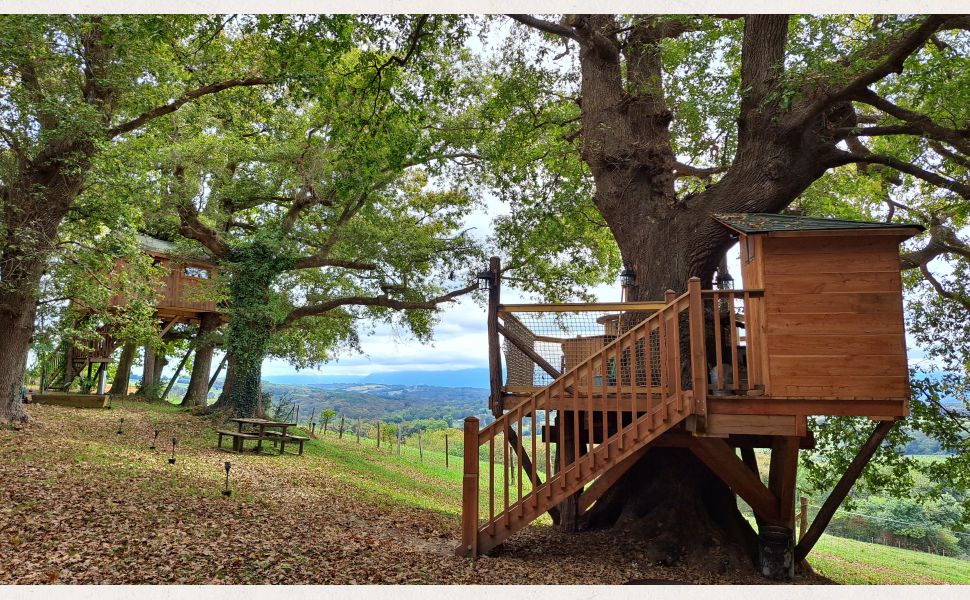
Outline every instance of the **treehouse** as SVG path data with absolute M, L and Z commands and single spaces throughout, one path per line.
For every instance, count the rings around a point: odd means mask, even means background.
M 160 336 L 164 336 L 175 323 L 199 323 L 206 314 L 221 314 L 217 304 L 206 296 L 206 290 L 214 285 L 217 272 L 215 265 L 203 258 L 182 256 L 177 253 L 175 244 L 144 235 L 139 235 L 139 243 L 142 251 L 151 257 L 155 266 L 161 267 L 163 274 L 157 284 L 157 290 L 155 315 L 160 325 Z M 95 377 L 98 381 L 98 395 L 103 393 L 106 368 L 119 344 L 109 330 L 100 330 L 101 337 L 85 347 L 80 347 L 66 342 L 61 350 L 53 353 L 42 364 L 41 389 L 45 391 L 50 388 L 67 390 L 78 376 L 82 375 L 86 368 L 88 381 Z M 111 295 L 109 306 L 119 308 L 125 307 L 129 301 L 123 293 Z M 123 270 L 126 266 L 125 260 L 118 259 L 115 264 L 115 272 Z
M 761 527 L 763 545 L 781 544 L 782 578 L 806 554 L 895 420 L 907 416 L 909 395 L 899 258 L 899 243 L 920 232 L 921 227 L 761 214 L 725 214 L 712 217 L 739 239 L 743 288 L 704 290 L 696 277 L 687 282 L 685 294 L 668 293 L 658 301 L 605 304 L 501 304 L 498 260 L 480 276 L 489 290 L 490 407 L 496 419 L 481 430 L 474 416 L 465 421 L 465 467 L 461 555 L 474 556 L 491 550 L 547 511 L 555 521 L 579 519 L 651 447 L 686 447 L 753 509 Z M 796 549 L 793 542 L 795 479 L 798 449 L 813 447 L 810 416 L 859 415 L 880 422 Z M 769 484 L 761 483 L 753 448 L 771 448 Z M 480 473 L 479 456 L 483 456 L 488 473 Z M 780 567 L 762 565 L 766 574 Z

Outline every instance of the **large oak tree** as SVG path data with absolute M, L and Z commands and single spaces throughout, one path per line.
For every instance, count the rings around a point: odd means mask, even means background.
M 522 269 L 525 285 L 540 293 L 549 276 L 579 255 L 591 263 L 610 264 L 603 236 L 557 236 L 557 232 L 609 230 L 624 261 L 638 272 L 631 300 L 660 299 L 667 288 L 683 292 L 688 278 L 697 275 L 707 284 L 732 242 L 727 231 L 709 218 L 712 212 L 782 212 L 829 172 L 850 167 L 861 173 L 881 172 L 917 183 L 927 190 L 966 201 L 970 196 L 966 173 L 970 116 L 960 87 L 967 79 L 967 16 L 861 16 L 801 17 L 782 15 L 569 15 L 549 17 L 513 15 L 519 25 L 503 49 L 491 104 L 492 130 L 483 153 L 502 169 L 494 178 L 514 212 L 499 224 L 499 236 L 518 252 L 540 257 Z M 686 452 L 654 450 L 589 512 L 589 525 L 641 527 L 658 561 L 692 560 L 709 567 L 721 560 L 740 567 L 754 551 L 753 534 L 737 510 L 733 493 Z M 905 135 L 913 144 L 882 147 L 873 140 Z M 557 252 L 543 258 L 534 251 L 552 241 Z M 930 254 L 942 242 L 936 235 L 923 242 Z M 568 286 L 552 287 L 557 294 L 571 293 Z

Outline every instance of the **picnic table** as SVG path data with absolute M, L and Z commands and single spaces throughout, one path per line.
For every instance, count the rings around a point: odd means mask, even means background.
M 298 453 L 302 455 L 305 441 L 310 438 L 287 433 L 288 428 L 297 427 L 297 423 L 281 422 L 258 418 L 234 418 L 229 421 L 237 423 L 237 430 L 217 430 L 218 438 L 218 447 L 222 448 L 222 437 L 229 437 L 233 440 L 232 451 L 239 452 L 244 451 L 244 441 L 249 440 L 256 440 L 256 445 L 252 450 L 258 453 L 262 451 L 263 440 L 272 440 L 275 448 L 278 444 L 280 454 L 284 454 L 286 442 L 297 443 L 299 448 Z

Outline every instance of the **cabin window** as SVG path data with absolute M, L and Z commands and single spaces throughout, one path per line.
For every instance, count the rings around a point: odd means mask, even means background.
M 201 279 L 209 279 L 210 275 L 209 270 L 204 268 L 196 267 L 184 267 L 183 274 L 188 277 L 196 278 Z

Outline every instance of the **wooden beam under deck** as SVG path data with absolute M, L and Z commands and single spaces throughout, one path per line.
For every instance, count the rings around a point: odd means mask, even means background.
M 785 416 L 862 416 L 880 420 L 908 416 L 908 402 L 904 399 L 883 399 L 861 398 L 852 399 L 806 398 L 782 398 L 767 396 L 707 396 L 708 414 L 718 423 L 719 418 L 714 415 Z M 604 411 L 615 412 L 617 404 L 616 393 L 599 394 L 595 392 L 588 400 L 585 393 L 580 394 L 579 406 L 582 411 L 590 407 L 594 412 Z M 634 398 L 637 412 L 645 412 L 649 406 L 656 406 L 661 402 L 659 393 L 635 393 L 628 392 L 619 394 L 621 406 L 633 406 Z M 576 400 L 571 396 L 557 396 L 549 396 L 545 409 L 569 411 L 574 410 Z M 731 428 L 730 433 L 772 433 L 766 430 L 758 431 L 744 431 L 737 429 L 743 419 L 735 418 L 721 418 L 719 422 Z M 803 435 L 805 431 L 786 433 L 787 429 L 773 434 L 778 435 Z M 763 428 L 768 426 L 766 421 L 757 426 Z M 774 425 L 778 425 L 781 421 L 775 420 Z

